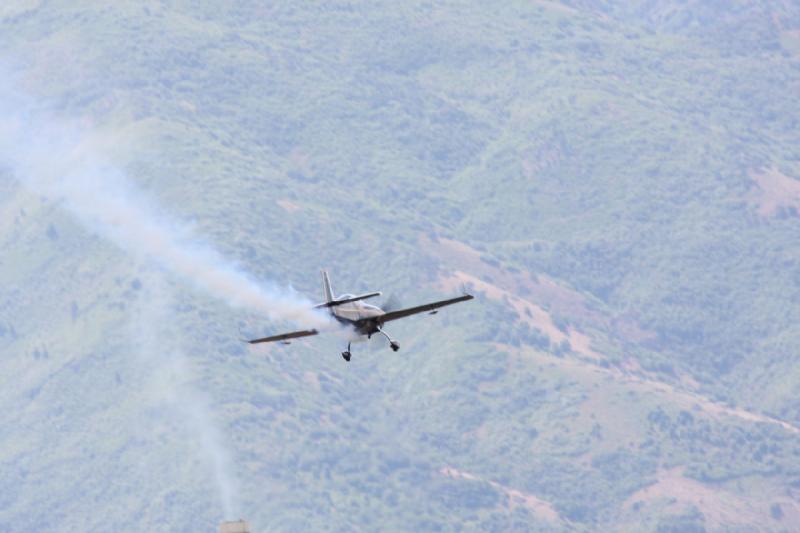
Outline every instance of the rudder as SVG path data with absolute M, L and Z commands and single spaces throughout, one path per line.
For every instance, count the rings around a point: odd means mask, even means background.
M 332 302 L 334 299 L 334 297 L 329 277 L 327 271 L 323 270 L 322 272 L 323 289 L 326 302 Z

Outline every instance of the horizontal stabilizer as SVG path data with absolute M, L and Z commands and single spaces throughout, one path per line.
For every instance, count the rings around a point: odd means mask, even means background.
M 326 308 L 338 306 L 344 304 L 362 300 L 378 296 L 382 294 L 381 292 L 374 292 L 365 294 L 342 299 L 332 300 L 332 301 L 319 304 L 315 305 L 314 308 Z

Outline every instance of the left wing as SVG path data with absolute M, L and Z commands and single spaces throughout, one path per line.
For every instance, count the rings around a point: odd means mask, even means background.
M 278 335 L 257 339 L 245 341 L 251 344 L 279 341 L 287 341 L 290 339 L 299 338 L 309 336 L 317 335 L 319 332 L 316 329 L 308 330 L 299 331 Z
M 470 300 L 474 298 L 471 294 L 464 294 L 463 296 L 431 303 L 415 307 L 388 312 L 378 317 L 377 320 L 382 323 L 402 318 L 416 314 L 433 311 L 439 308 L 461 302 Z

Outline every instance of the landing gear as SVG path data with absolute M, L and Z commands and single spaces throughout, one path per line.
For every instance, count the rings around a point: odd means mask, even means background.
M 372 330 L 372 333 L 367 333 L 367 338 L 371 338 L 371 335 L 376 332 L 386 337 L 389 342 L 390 349 L 395 352 L 399 351 L 400 347 L 399 343 L 391 338 L 388 334 L 378 327 L 376 330 Z M 345 361 L 349 362 L 351 359 L 351 343 L 348 343 L 347 350 L 342 352 L 341 355 Z
M 348 346 L 346 351 L 342 352 L 342 356 L 345 361 L 349 362 L 351 358 L 351 354 L 350 349 L 351 347 L 349 342 L 348 345 Z
M 397 352 L 400 348 L 400 346 L 398 342 L 394 340 L 385 332 L 381 329 L 379 327 L 377 331 L 381 334 L 386 337 L 390 344 L 389 344 L 391 349 L 395 352 Z

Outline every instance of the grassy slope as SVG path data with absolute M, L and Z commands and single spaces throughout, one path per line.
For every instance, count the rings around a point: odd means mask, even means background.
M 331 267 L 337 289 L 410 289 L 405 304 L 430 296 L 457 269 L 483 279 L 481 303 L 392 327 L 405 349 L 394 358 L 381 346 L 343 366 L 335 339 L 318 339 L 286 349 L 243 350 L 236 340 L 239 323 L 262 330 L 260 323 L 136 263 L 85 232 L 63 213 L 3 179 L 2 225 L 3 425 L 0 524 L 24 523 L 33 528 L 211 529 L 220 517 L 211 473 L 191 427 L 159 392 L 159 376 L 187 357 L 233 449 L 244 515 L 263 529 L 424 528 L 596 528 L 614 524 L 634 529 L 676 525 L 790 524 L 800 513 L 792 498 L 799 441 L 796 432 L 728 408 L 720 400 L 796 423 L 796 217 L 759 218 L 752 201 L 752 173 L 770 165 L 796 177 L 797 114 L 787 88 L 797 87 L 797 60 L 777 46 L 798 19 L 791 6 L 717 21 L 692 2 L 681 12 L 656 2 L 649 12 L 541 3 L 484 8 L 460 4 L 309 8 L 241 3 L 235 8 L 120 3 L 115 9 L 29 2 L 4 8 L 0 43 L 7 57 L 24 57 L 24 85 L 37 95 L 56 99 L 67 115 L 91 117 L 100 131 L 115 133 L 111 150 L 136 182 L 253 273 L 316 295 L 318 265 Z M 593 353 L 545 337 L 541 320 L 515 316 L 519 304 L 542 306 L 562 331 L 589 334 Z M 133 342 L 154 297 L 175 292 L 156 347 Z M 431 234 L 469 244 L 459 253 Z M 547 274 L 559 290 L 543 289 Z

